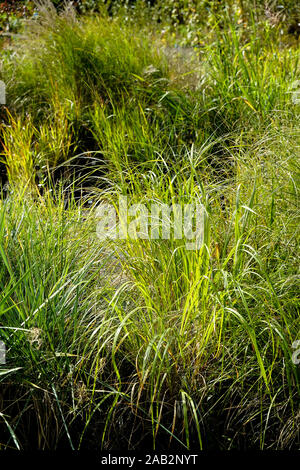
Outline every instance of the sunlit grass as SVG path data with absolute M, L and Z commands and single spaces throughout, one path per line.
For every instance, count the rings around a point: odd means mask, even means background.
M 154 49 L 149 36 L 129 27 L 126 21 L 99 16 L 76 19 L 72 12 L 59 16 L 52 10 L 43 12 L 39 21 L 29 27 L 21 47 L 18 42 L 5 52 L 1 78 L 7 81 L 8 103 L 1 129 L 2 159 L 7 168 L 8 186 L 0 205 L 0 340 L 6 344 L 7 363 L 0 366 L 0 449 L 55 449 L 63 447 L 74 449 L 228 449 L 286 449 L 299 447 L 299 365 L 292 363 L 293 342 L 299 338 L 299 281 L 298 274 L 299 228 L 299 103 L 292 99 L 293 84 L 299 75 L 298 50 L 282 48 L 274 31 L 271 44 L 267 33 L 253 29 L 249 39 L 234 25 L 218 34 L 193 58 L 193 70 L 189 70 L 189 60 L 182 59 L 178 81 L 162 53 Z M 108 202 L 118 210 L 119 195 L 127 196 L 128 205 L 142 203 L 150 211 L 151 205 L 200 203 L 203 207 L 202 245 L 196 250 L 188 250 L 184 239 L 101 239 L 97 238 L 98 206 Z M 184 74 L 192 72 L 195 82 L 184 83 Z M 82 164 L 85 158 L 96 163 L 86 167 Z M 86 196 L 78 199 L 78 190 Z

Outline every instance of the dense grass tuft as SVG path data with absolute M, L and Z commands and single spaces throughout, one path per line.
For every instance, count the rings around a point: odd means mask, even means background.
M 299 339 L 299 177 L 299 103 L 296 85 L 299 78 L 299 46 L 285 43 L 279 28 L 259 28 L 249 21 L 247 28 L 230 18 L 220 24 L 216 16 L 213 30 L 197 49 L 173 47 L 172 39 L 141 17 L 135 28 L 139 5 L 131 18 L 104 14 L 77 17 L 71 8 L 59 14 L 49 2 L 41 4 L 38 18 L 30 20 L 24 27 L 22 39 L 17 37 L 2 53 L 1 77 L 7 84 L 7 106 L 1 113 L 2 164 L 6 167 L 8 183 L 0 203 L 0 340 L 5 343 L 7 362 L 0 365 L 0 449 L 150 449 L 165 450 L 204 449 L 293 449 L 299 447 L 300 368 L 294 359 L 295 341 Z M 128 204 L 143 204 L 149 212 L 152 204 L 203 204 L 202 244 L 198 250 L 187 250 L 183 239 L 98 239 L 99 207 L 110 202 L 118 211 L 119 195 L 127 196 Z

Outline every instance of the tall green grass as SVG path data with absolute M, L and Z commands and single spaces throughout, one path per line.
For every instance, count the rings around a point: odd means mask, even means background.
M 26 162 L 25 178 L 36 169 L 40 175 L 74 158 L 79 153 L 99 151 L 111 169 L 121 169 L 123 161 L 129 162 L 154 161 L 157 154 L 163 154 L 164 159 L 172 161 L 175 154 L 181 155 L 193 143 L 198 149 L 212 136 L 222 138 L 227 144 L 226 135 L 231 132 L 260 131 L 269 125 L 285 119 L 288 112 L 291 120 L 299 113 L 299 104 L 293 102 L 293 88 L 299 74 L 299 52 L 297 48 L 281 47 L 281 34 L 267 29 L 260 31 L 255 23 L 247 36 L 241 26 L 230 23 L 227 30 L 218 29 L 208 43 L 198 51 L 167 54 L 155 37 L 117 17 L 95 16 L 78 19 L 70 8 L 58 15 L 51 3 L 47 2 L 40 7 L 39 19 L 29 21 L 23 36 L 4 53 L 1 77 L 7 85 L 7 102 L 12 119 L 4 117 L 7 126 L 3 128 L 4 159 L 23 169 Z M 19 151 L 21 162 L 17 162 L 16 151 L 18 144 L 13 135 L 17 128 L 20 142 L 25 141 L 28 148 L 26 157 Z M 211 152 L 217 154 L 224 153 L 218 144 Z M 7 145 L 12 138 L 15 143 Z M 33 135 L 29 140 L 28 132 Z
M 60 16 L 48 2 L 41 10 L 39 20 L 29 22 L 21 42 L 4 55 L 2 78 L 7 85 L 7 98 L 10 112 L 20 120 L 19 136 L 23 132 L 22 119 L 26 121 L 25 115 L 30 113 L 32 124 L 35 128 L 28 173 L 32 173 L 32 166 L 36 165 L 33 154 L 37 153 L 40 167 L 53 167 L 67 161 L 78 153 L 94 150 L 104 151 L 108 160 L 117 158 L 122 159 L 125 155 L 118 155 L 120 146 L 124 147 L 123 153 L 129 153 L 128 158 L 134 160 L 152 159 L 152 154 L 143 149 L 145 142 L 161 140 L 164 147 L 181 143 L 194 131 L 190 113 L 192 106 L 185 94 L 171 85 L 167 61 L 164 54 L 152 46 L 151 39 L 140 31 L 124 25 L 121 20 L 104 17 L 88 17 L 79 21 L 69 9 Z M 11 159 L 10 150 L 5 146 L 4 158 Z M 4 130 L 4 136 L 9 133 L 13 126 Z
M 280 37 L 272 35 L 272 41 L 267 31 L 262 38 L 255 26 L 249 39 L 245 40 L 242 33 L 237 26 L 231 25 L 228 31 L 218 33 L 216 42 L 209 46 L 208 61 L 210 68 L 209 72 L 213 85 L 208 93 L 214 105 L 213 112 L 220 125 L 231 130 L 237 126 L 240 128 L 249 127 L 249 120 L 254 128 L 276 120 L 291 104 L 291 84 L 296 81 L 299 74 L 299 50 L 291 48 L 280 48 Z M 289 110 L 292 118 L 300 111 L 297 107 L 291 106 Z
M 128 167 L 125 182 L 106 190 L 102 195 L 94 198 L 117 203 L 117 194 L 126 192 L 131 202 L 160 203 L 201 201 L 205 204 L 204 244 L 200 250 L 187 250 L 182 240 L 120 240 L 101 242 L 96 238 L 96 213 L 71 203 L 66 211 L 62 197 L 55 200 L 50 195 L 34 201 L 13 196 L 1 205 L 2 312 L 1 338 L 7 346 L 8 362 L 1 377 L 4 390 L 3 425 L 7 430 L 1 446 L 52 448 L 66 444 L 72 448 L 85 447 L 95 431 L 98 437 L 91 445 L 95 447 L 135 447 L 140 426 L 144 429 L 144 444 L 165 449 L 169 444 L 189 448 L 287 448 L 298 443 L 299 369 L 292 361 L 292 345 L 299 333 L 296 272 L 297 268 L 297 183 L 291 176 L 294 156 L 285 154 L 287 143 L 300 137 L 294 131 L 290 137 L 275 135 L 272 141 L 260 142 L 270 150 L 266 162 L 267 149 L 249 165 L 250 155 L 243 152 L 236 159 L 238 182 L 228 185 L 212 183 L 210 175 L 196 172 L 201 159 L 196 152 L 187 152 L 186 159 L 175 168 L 158 159 L 155 169 L 136 172 Z M 26 439 L 26 425 L 36 419 L 33 441 Z M 274 168 L 278 148 L 286 158 Z M 221 195 L 227 200 L 223 207 Z
M 156 51 L 157 39 L 131 27 L 124 19 L 101 16 L 76 18 L 70 10 L 58 16 L 48 2 L 36 24 L 29 24 L 21 45 L 17 42 L 3 54 L 2 78 L 8 83 L 8 111 L 1 126 L 2 160 L 7 168 L 9 188 L 0 205 L 0 339 L 7 347 L 7 363 L 0 366 L 0 449 L 143 449 L 287 449 L 299 447 L 299 365 L 292 362 L 293 342 L 299 338 L 298 250 L 299 246 L 299 103 L 292 99 L 293 84 L 299 75 L 297 48 L 286 49 L 274 31 L 269 44 L 267 31 L 250 30 L 250 40 L 235 23 L 226 30 L 217 29 L 212 41 L 194 55 L 192 71 L 188 57 L 175 55 L 170 63 L 162 51 Z M 98 207 L 109 202 L 118 209 L 118 195 L 128 196 L 128 204 L 143 203 L 149 210 L 151 205 L 201 203 L 204 207 L 203 242 L 199 250 L 187 250 L 184 239 L 99 239 L 96 232 Z M 87 198 L 77 199 L 77 186 L 90 184 L 86 175 L 97 174 L 86 190 Z M 64 178 L 53 183 L 52 173 L 66 167 Z M 80 163 L 80 182 L 71 172 Z

